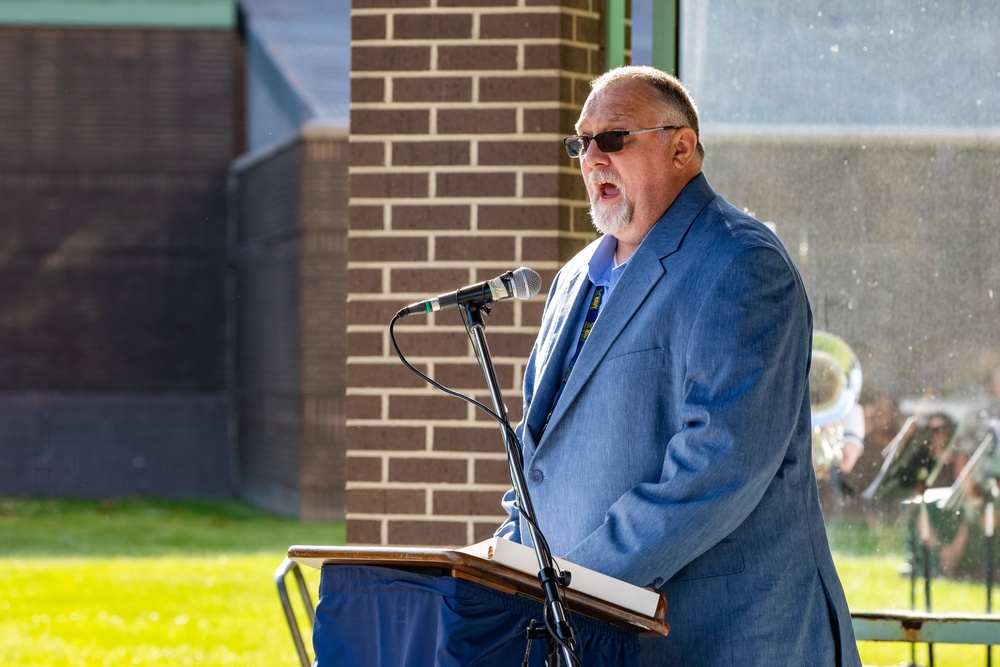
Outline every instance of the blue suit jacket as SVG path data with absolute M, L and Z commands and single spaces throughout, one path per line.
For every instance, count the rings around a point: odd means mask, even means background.
M 661 588 L 667 600 L 671 636 L 644 642 L 644 665 L 860 665 L 847 604 L 828 546 L 812 464 L 808 384 L 812 323 L 804 285 L 781 243 L 765 226 L 727 203 L 700 176 L 690 183 L 647 235 L 605 303 L 547 426 L 545 422 L 567 350 L 579 339 L 574 324 L 589 288 L 587 269 L 596 241 L 566 264 L 554 280 L 524 378 L 524 418 L 517 430 L 522 442 L 527 484 L 541 529 L 554 554 L 637 585 Z M 497 535 L 530 544 L 510 491 L 503 501 L 510 516 Z

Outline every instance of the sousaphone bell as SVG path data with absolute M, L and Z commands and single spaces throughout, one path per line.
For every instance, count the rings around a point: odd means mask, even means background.
M 849 345 L 836 335 L 823 331 L 813 331 L 812 359 L 809 376 L 810 391 L 811 423 L 813 430 L 813 467 L 820 476 L 828 476 L 830 468 L 841 459 L 844 435 L 842 420 L 858 404 L 862 383 L 862 372 L 859 360 Z

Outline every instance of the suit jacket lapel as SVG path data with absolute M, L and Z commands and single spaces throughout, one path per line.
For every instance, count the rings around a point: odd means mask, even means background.
M 631 262 L 613 291 L 602 307 L 598 321 L 587 340 L 549 421 L 550 428 L 561 419 L 615 341 L 632 318 L 652 288 L 664 273 L 662 265 L 657 261 L 639 263 L 648 265 L 634 271 Z
M 677 251 L 690 226 L 715 195 L 703 176 L 699 175 L 681 193 L 675 201 L 653 227 L 629 262 L 614 290 L 603 306 L 597 324 L 588 337 L 566 386 L 550 418 L 548 431 L 560 420 L 608 352 L 611 346 L 635 315 L 653 288 L 667 274 L 665 258 Z M 564 327 L 558 347 L 565 355 L 567 337 L 577 340 L 579 332 L 566 332 Z M 589 284 L 585 271 L 577 288 L 577 303 L 582 296 L 578 293 Z M 552 366 L 556 366 L 555 375 L 559 375 L 562 363 L 547 364 L 546 377 L 553 374 Z M 561 361 L 562 357 L 555 357 L 555 361 Z
M 537 383 L 525 422 L 533 443 L 544 427 L 551 406 L 551 402 L 561 383 L 563 362 L 570 349 L 579 340 L 579 332 L 574 325 L 578 313 L 589 291 L 590 283 L 587 268 L 591 251 L 581 258 L 583 262 L 575 265 L 575 270 L 565 271 L 560 274 L 561 283 L 556 291 L 550 294 L 546 308 L 553 310 L 546 317 L 548 327 L 559 332 L 558 337 L 548 345 L 539 350 L 540 356 L 537 362 L 542 370 L 542 376 Z M 596 241 L 591 247 L 596 248 Z

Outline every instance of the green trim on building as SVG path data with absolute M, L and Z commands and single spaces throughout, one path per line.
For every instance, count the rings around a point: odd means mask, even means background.
M 680 0 L 655 0 L 653 8 L 653 45 L 652 64 L 662 70 L 678 76 L 679 54 L 679 8 Z
M 605 66 L 607 70 L 622 66 L 625 61 L 626 0 L 607 0 L 605 7 L 606 35 Z
M 195 29 L 214 28 L 231 28 L 235 26 L 236 12 L 234 0 L 0 0 L 0 25 L 80 27 L 188 28 Z

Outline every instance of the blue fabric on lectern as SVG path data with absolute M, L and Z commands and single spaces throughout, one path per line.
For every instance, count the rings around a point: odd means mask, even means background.
M 520 667 L 528 644 L 524 634 L 531 618 L 541 624 L 542 606 L 536 601 L 495 591 L 482 585 L 457 578 L 372 566 L 335 565 L 323 567 L 313 635 L 316 664 L 320 667 Z M 635 633 L 583 616 L 569 614 L 576 638 L 576 651 L 585 667 L 639 665 L 639 646 Z M 533 640 L 529 665 L 541 667 L 549 648 L 544 640 Z

